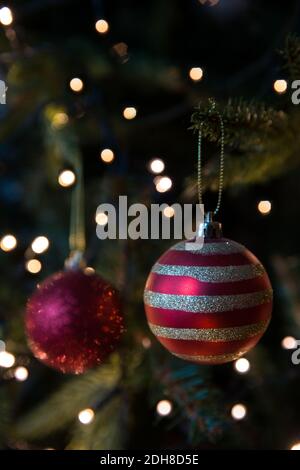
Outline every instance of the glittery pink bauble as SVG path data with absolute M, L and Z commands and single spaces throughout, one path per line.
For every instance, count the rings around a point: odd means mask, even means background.
M 28 301 L 25 321 L 29 345 L 35 357 L 44 363 L 62 372 L 79 374 L 94 366 L 101 364 L 114 349 L 124 329 L 122 316 L 120 312 L 120 304 L 118 296 L 112 286 L 96 274 L 86 274 L 81 271 L 70 270 L 65 272 L 59 272 L 48 278 L 40 285 Z

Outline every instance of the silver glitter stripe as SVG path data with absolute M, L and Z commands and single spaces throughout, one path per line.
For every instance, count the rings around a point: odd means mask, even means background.
M 266 303 L 272 300 L 272 290 L 264 290 L 252 293 L 233 295 L 200 296 L 180 295 L 157 293 L 146 289 L 144 293 L 144 303 L 152 307 L 193 312 L 210 313 L 221 312 L 229 310 L 240 309 L 252 307 Z
M 264 274 L 265 272 L 264 267 L 260 264 L 252 264 L 237 266 L 212 267 L 194 266 L 165 265 L 156 263 L 152 269 L 152 272 L 163 275 L 180 276 L 186 276 L 191 277 L 203 282 L 226 282 L 246 280 L 255 278 Z
M 174 251 L 187 251 L 194 254 L 213 255 L 225 254 L 229 254 L 244 253 L 247 249 L 242 245 L 236 242 L 232 241 L 221 242 L 211 243 L 205 243 L 200 250 L 187 250 L 186 245 L 187 241 L 181 241 L 175 245 L 169 250 Z
M 190 340 L 214 342 L 221 342 L 242 340 L 253 337 L 260 333 L 262 334 L 266 329 L 269 323 L 269 319 L 252 324 L 234 327 L 218 328 L 201 328 L 197 329 L 165 327 L 149 323 L 149 326 L 153 334 L 160 337 L 179 340 Z
M 219 355 L 192 355 L 178 354 L 173 352 L 172 354 L 177 357 L 184 360 L 189 361 L 202 363 L 213 364 L 217 364 L 229 362 L 233 361 L 244 355 L 247 351 L 248 350 L 244 350 L 242 351 L 238 351 L 238 352 Z

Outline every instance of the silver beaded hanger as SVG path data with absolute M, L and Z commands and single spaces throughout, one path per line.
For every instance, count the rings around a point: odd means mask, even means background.
M 220 122 L 220 129 L 221 133 L 220 144 L 220 159 L 219 182 L 219 186 L 217 204 L 215 209 L 213 212 L 214 216 L 219 212 L 221 204 L 224 182 L 224 128 L 224 124 L 223 119 L 220 113 L 216 108 L 216 104 L 214 100 L 211 100 L 211 107 L 209 111 L 209 115 L 214 114 L 217 116 Z M 205 121 L 202 121 L 200 125 L 198 136 L 198 179 L 197 183 L 198 187 L 198 194 L 199 204 L 203 204 L 202 178 L 202 127 Z

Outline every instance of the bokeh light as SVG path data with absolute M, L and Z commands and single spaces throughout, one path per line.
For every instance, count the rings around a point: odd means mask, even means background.
M 88 275 L 92 275 L 95 274 L 95 269 L 92 267 L 89 266 L 84 269 L 84 273 Z
M 66 113 L 62 112 L 58 112 L 56 113 L 55 113 L 52 119 L 52 127 L 57 130 L 61 129 L 68 123 L 69 119 L 68 115 Z
M 107 224 L 108 222 L 108 215 L 103 212 L 97 212 L 95 218 L 96 223 L 99 225 L 103 226 Z
M 220 0 L 198 0 L 200 4 L 201 3 L 203 5 L 207 4 L 211 7 L 212 7 L 218 4 Z
M 283 338 L 281 342 L 281 345 L 283 349 L 287 349 L 288 350 L 297 348 L 297 341 L 294 337 L 290 336 L 287 336 Z
M 72 80 L 71 78 L 70 84 L 69 84 L 72 91 L 76 92 L 80 92 L 83 88 L 83 81 L 79 78 L 73 78 Z
M 90 424 L 93 420 L 95 415 L 94 411 L 90 408 L 88 408 L 83 410 L 78 413 L 78 420 L 83 424 Z
M 59 174 L 58 179 L 58 183 L 63 187 L 68 187 L 74 184 L 76 177 L 75 173 L 71 170 L 64 170 Z
M 0 354 L 0 367 L 7 368 L 9 368 L 13 366 L 15 362 L 15 358 L 14 355 L 6 351 L 1 351 Z
M 100 34 L 104 34 L 108 32 L 109 30 L 109 24 L 106 20 L 102 19 L 100 19 L 95 23 L 95 27 L 96 31 L 100 33 Z
M 106 148 L 101 151 L 101 155 L 100 155 L 103 162 L 107 163 L 111 163 L 114 159 L 114 153 L 111 149 L 107 148 Z
M 294 443 L 290 449 L 291 450 L 300 450 L 300 442 L 295 442 L 297 443 Z
M 141 343 L 142 341 L 142 345 L 144 349 L 148 349 L 150 348 L 152 344 L 151 339 L 147 337 L 143 337 Z
M 11 10 L 7 7 L 2 7 L 0 10 L 0 23 L 6 26 L 10 25 L 13 21 L 13 15 Z
M 170 218 L 174 216 L 175 215 L 175 211 L 173 207 L 169 206 L 168 206 L 163 209 L 163 215 L 168 218 Z
M 156 408 L 157 413 L 161 416 L 165 416 L 169 415 L 172 411 L 173 406 L 171 402 L 168 400 L 162 400 L 157 403 Z
M 137 114 L 137 109 L 134 107 L 126 107 L 123 111 L 123 117 L 128 120 L 131 120 L 135 118 Z
M 189 74 L 190 79 L 194 81 L 200 81 L 202 79 L 203 75 L 203 70 L 199 67 L 194 67 L 190 69 Z
M 234 366 L 237 372 L 241 373 L 245 373 L 249 371 L 250 367 L 250 362 L 245 358 L 239 358 L 239 359 L 235 361 Z
M 38 237 L 34 239 L 31 245 L 31 247 L 34 253 L 39 254 L 40 254 L 46 251 L 49 247 L 49 241 L 47 237 L 43 236 L 38 236 Z
M 27 368 L 22 366 L 20 366 L 16 368 L 14 372 L 14 376 L 17 381 L 25 381 L 28 377 L 29 373 Z
M 156 158 L 152 160 L 151 159 L 149 166 L 150 171 L 155 174 L 159 174 L 163 172 L 165 168 L 165 164 L 164 163 L 161 159 Z
M 259 202 L 257 208 L 258 206 L 258 210 L 261 214 L 266 215 L 270 213 L 272 208 L 271 202 L 267 200 L 263 200 Z
M 3 236 L 1 240 L 0 241 L 0 247 L 3 251 L 8 252 L 13 250 L 17 245 L 17 240 L 15 236 L 10 234 L 6 234 L 8 235 Z
M 172 185 L 172 181 L 169 177 L 165 176 L 160 178 L 155 182 L 156 186 L 156 190 L 161 193 L 163 193 L 171 189 Z
M 245 405 L 241 404 L 235 404 L 232 408 L 231 410 L 231 414 L 234 420 L 241 420 L 245 418 L 247 413 L 247 409 L 246 409 Z
M 27 271 L 31 273 L 32 274 L 36 274 L 40 272 L 42 268 L 42 266 L 41 262 L 37 259 L 31 259 L 27 261 L 25 266 Z
M 273 87 L 276 93 L 281 94 L 285 93 L 288 85 L 286 80 L 282 79 L 278 79 L 274 81 Z

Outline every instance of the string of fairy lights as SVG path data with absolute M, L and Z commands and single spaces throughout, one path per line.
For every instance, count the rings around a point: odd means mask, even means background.
M 27 364 L 16 364 L 16 357 L 6 349 L 6 343 L 0 339 L 0 369 L 5 370 L 4 379 L 14 379 L 20 382 L 26 381 L 30 374 Z M 37 257 L 46 252 L 50 247 L 50 242 L 46 235 L 37 235 L 25 252 L 25 269 L 32 275 L 38 274 L 42 269 L 42 263 Z M 173 183 L 172 179 L 164 173 L 166 165 L 162 158 L 153 158 L 147 164 L 148 171 L 154 175 L 153 182 L 157 192 L 164 193 L 172 189 Z M 67 189 L 76 184 L 76 175 L 73 170 L 66 168 L 59 173 L 57 181 L 59 186 Z M 0 240 L 0 248 L 2 252 L 8 253 L 14 251 L 18 246 L 17 237 L 10 232 L 2 236 Z M 174 405 L 170 399 L 163 398 L 156 403 L 155 410 L 158 416 L 162 418 L 172 415 Z M 233 420 L 238 421 L 246 420 L 248 413 L 248 408 L 245 403 L 235 403 L 231 405 L 230 414 Z M 77 417 L 79 422 L 83 425 L 88 425 L 93 422 L 97 410 L 92 408 L 86 408 L 79 411 Z M 61 111 L 54 114 L 51 123 L 53 129 L 57 130 L 61 129 L 69 123 L 69 117 L 67 113 Z M 236 373 L 244 375 L 251 371 L 251 365 L 250 360 L 244 357 L 234 361 L 233 366 Z M 11 9 L 5 6 L 0 9 L 0 23 L 6 28 L 10 28 L 14 20 L 14 16 Z M 115 151 L 111 148 L 101 148 L 99 158 L 105 164 L 112 164 L 116 158 Z M 69 82 L 70 90 L 77 95 L 85 89 L 84 81 L 79 77 L 72 77 Z M 101 35 L 107 35 L 110 30 L 110 24 L 105 18 L 98 18 L 95 23 L 95 30 Z M 189 79 L 194 82 L 199 82 L 203 79 L 204 73 L 203 69 L 197 65 L 189 69 L 188 74 Z M 138 109 L 134 106 L 128 106 L 121 110 L 121 116 L 126 120 L 130 121 L 136 119 L 138 115 Z M 257 203 L 257 210 L 263 216 L 270 215 L 272 208 L 272 203 L 268 200 L 262 200 Z M 288 82 L 284 79 L 276 79 L 273 84 L 273 90 L 278 94 L 285 94 L 288 88 Z M 296 349 L 297 345 L 296 339 L 292 336 L 285 336 L 281 342 L 281 347 L 286 350 Z M 96 213 L 95 220 L 97 224 L 105 226 L 108 222 L 108 216 L 104 213 Z M 170 218 L 175 215 L 175 209 L 171 206 L 167 206 L 163 211 L 164 216 Z M 152 347 L 151 339 L 144 336 L 141 340 L 142 347 L 146 350 Z M 290 446 L 290 450 L 300 450 L 300 441 Z M 89 273 L 95 272 L 93 267 L 86 267 L 85 271 Z M 121 43 L 123 50 L 127 51 L 126 43 Z M 198 0 L 204 4 L 206 0 Z

